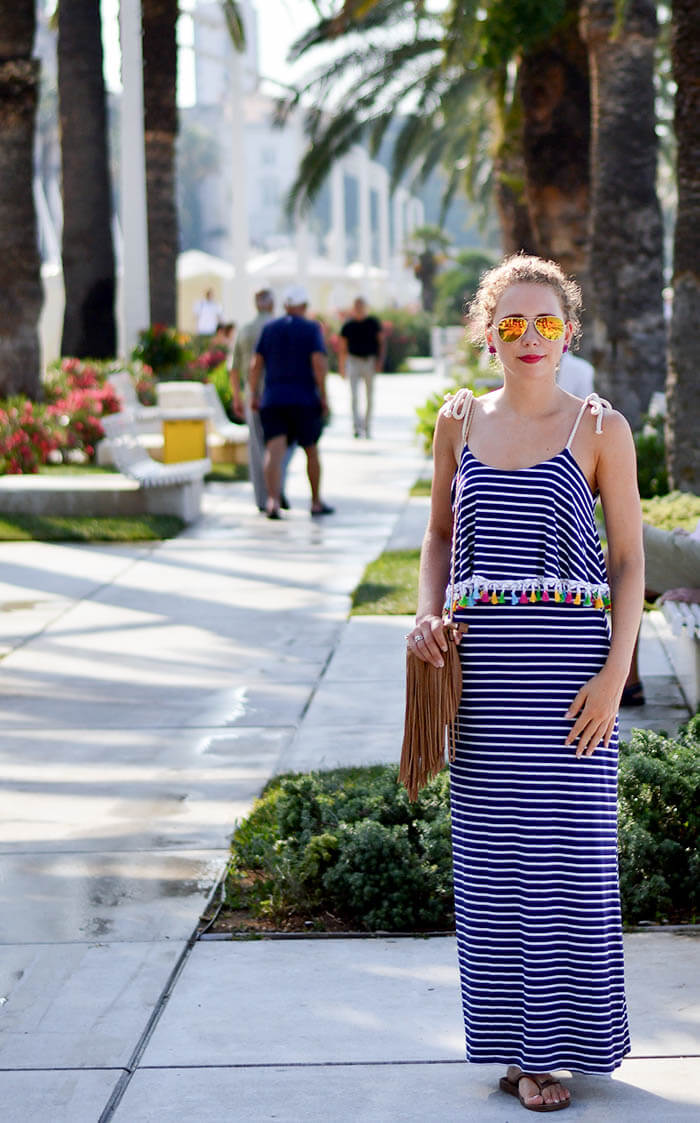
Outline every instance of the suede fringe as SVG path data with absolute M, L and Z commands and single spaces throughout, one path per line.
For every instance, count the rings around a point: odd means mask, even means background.
M 458 713 L 462 684 L 462 673 L 457 644 L 452 639 L 466 631 L 466 625 L 447 625 L 453 632 L 444 657 L 444 667 L 436 668 L 408 650 L 406 669 L 406 700 L 404 732 L 398 780 L 406 786 L 410 800 L 415 801 L 420 789 L 444 767 L 446 747 L 449 760 L 453 760 L 458 732 Z

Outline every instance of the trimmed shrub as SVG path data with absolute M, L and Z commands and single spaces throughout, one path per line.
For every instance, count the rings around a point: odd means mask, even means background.
M 415 931 L 451 928 L 454 924 L 449 799 L 449 772 L 445 770 L 426 786 L 412 805 L 399 781 L 396 765 L 341 769 L 284 776 L 273 779 L 233 836 L 231 865 L 227 881 L 227 903 L 232 907 L 245 907 L 282 925 L 291 917 L 315 922 L 329 914 L 349 927 L 377 931 Z M 624 922 L 631 925 L 642 920 L 685 920 L 695 916 L 700 905 L 700 714 L 683 727 L 676 738 L 636 729 L 629 743 L 620 747 L 619 806 L 620 887 Z
M 642 500 L 642 511 L 644 521 L 662 530 L 670 531 L 676 528 L 681 528 L 691 532 L 695 529 L 700 519 L 700 496 L 687 492 L 674 491 L 664 495 Z
M 647 730 L 634 730 L 630 742 L 621 744 L 619 786 L 619 827 L 620 883 L 623 911 L 626 923 L 696 917 L 700 901 L 700 715 L 696 715 L 679 733 L 675 739 Z
M 372 768 L 342 769 L 277 778 L 267 788 L 248 819 L 235 832 L 232 847 L 232 868 L 227 887 L 229 901 L 283 922 L 286 914 L 313 916 L 320 911 L 329 912 L 352 927 L 374 930 L 420 930 L 453 926 L 448 781 L 446 771 L 426 786 L 415 805 L 409 802 L 395 766 L 377 766 Z

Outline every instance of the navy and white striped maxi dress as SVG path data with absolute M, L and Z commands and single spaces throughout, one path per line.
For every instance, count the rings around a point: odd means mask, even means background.
M 570 449 L 574 432 L 588 404 L 602 421 L 601 403 L 594 395 L 584 403 L 566 449 L 529 469 L 499 470 L 479 462 L 465 443 L 456 475 L 455 617 L 467 620 L 470 628 L 460 645 L 463 679 L 456 758 L 451 767 L 451 802 L 456 920 L 467 1057 L 470 1062 L 515 1064 L 533 1072 L 562 1068 L 599 1075 L 614 1070 L 629 1050 L 616 847 L 617 728 L 608 748 L 578 759 L 564 741 L 573 723 L 563 717 L 579 688 L 603 666 L 609 648 L 609 596 L 604 561 L 593 515 L 595 498 Z

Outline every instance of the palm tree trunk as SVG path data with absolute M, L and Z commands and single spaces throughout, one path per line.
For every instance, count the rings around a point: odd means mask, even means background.
M 556 260 L 568 274 L 574 274 L 581 284 L 588 262 L 590 107 L 588 63 L 586 49 L 575 24 L 570 24 L 539 49 L 524 56 L 518 72 L 517 91 L 522 108 L 521 138 L 525 172 L 525 197 L 538 254 Z M 572 7 L 578 9 L 578 0 Z
M 178 13 L 178 0 L 142 0 L 144 76 L 145 143 L 149 245 L 150 309 L 152 322 L 174 325 L 176 320 L 176 267 L 178 243 L 175 166 L 175 146 L 177 130 L 176 86 L 177 74 L 176 24 Z
M 591 78 L 592 116 L 591 172 L 592 185 L 589 301 L 592 313 L 593 339 L 592 360 L 596 369 L 596 387 L 625 413 L 633 428 L 638 427 L 653 391 L 663 389 L 665 374 L 665 330 L 662 306 L 662 221 L 656 190 L 656 137 L 653 75 L 657 22 L 654 0 L 628 0 L 617 27 L 615 0 L 581 0 L 581 32 L 588 49 Z
M 697 174 L 700 164 L 700 39 L 698 24 L 697 0 L 672 0 L 672 51 L 673 74 L 677 89 L 675 100 L 675 132 L 677 144 L 677 167 L 678 199 L 674 243 L 673 307 L 670 337 L 669 366 L 667 378 L 667 425 L 666 440 L 669 477 L 672 488 L 700 492 L 700 441 L 698 437 L 698 372 L 700 368 L 700 271 L 700 181 Z
M 33 150 L 40 63 L 31 57 L 35 31 L 35 0 L 1 0 L 0 10 L 0 397 L 21 392 L 36 398 L 40 390 L 40 352 L 37 328 L 42 302 L 42 289 L 36 217 L 33 199 Z
M 495 200 L 498 213 L 503 252 L 509 254 L 518 252 L 537 253 L 536 241 L 527 204 L 525 185 L 526 172 L 522 147 L 522 113 L 520 100 L 516 99 L 510 107 L 504 107 L 502 94 L 497 94 L 496 99 L 498 106 L 498 128 L 501 135 L 493 156 L 493 173 L 495 189 Z
M 58 4 L 58 81 L 62 176 L 63 216 L 62 256 L 65 291 L 65 308 L 61 349 L 63 355 L 102 358 L 114 356 L 116 349 L 114 252 L 111 228 L 112 213 L 108 158 L 106 105 L 99 0 L 72 0 Z

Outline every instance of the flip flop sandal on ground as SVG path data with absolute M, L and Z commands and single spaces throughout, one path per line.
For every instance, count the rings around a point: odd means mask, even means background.
M 531 1073 L 521 1073 L 516 1080 L 511 1080 L 507 1076 L 500 1079 L 499 1086 L 501 1090 L 518 1098 L 521 1105 L 527 1110 L 535 1112 L 549 1112 L 561 1110 L 570 1107 L 570 1099 L 560 1101 L 556 1103 L 528 1104 L 519 1092 L 519 1083 L 524 1077 L 530 1080 L 538 1087 L 540 1094 L 545 1088 L 561 1082 L 554 1079 L 539 1080 Z

